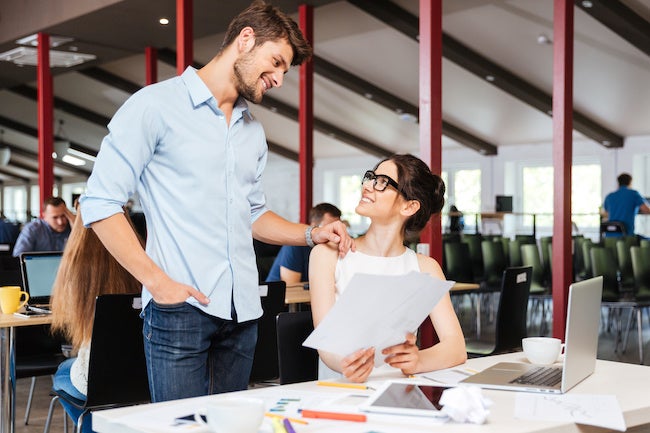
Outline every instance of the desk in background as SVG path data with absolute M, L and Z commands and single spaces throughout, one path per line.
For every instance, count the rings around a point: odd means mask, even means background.
M 483 390 L 484 395 L 494 402 L 487 423 L 483 425 L 461 424 L 423 425 L 420 417 L 393 416 L 368 414 L 368 422 L 362 423 L 339 421 L 327 421 L 332 427 L 325 428 L 322 420 L 318 423 L 310 421 L 310 425 L 293 425 L 298 433 L 344 430 L 349 433 L 376 431 L 385 433 L 409 431 L 413 433 L 437 431 L 452 432 L 511 433 L 534 432 L 557 433 L 573 433 L 605 430 L 569 422 L 547 421 L 524 421 L 513 418 L 516 392 L 509 391 Z M 315 392 L 334 396 L 350 394 L 350 389 L 317 386 L 314 381 L 297 384 L 255 389 L 241 392 L 188 399 L 93 412 L 93 429 L 100 433 L 153 433 L 157 431 L 147 422 L 147 413 L 162 408 L 171 421 L 188 407 L 199 408 L 206 400 L 213 401 L 234 395 L 254 397 L 273 394 L 280 397 L 286 392 Z M 650 424 L 650 367 L 598 360 L 595 373 L 571 390 L 569 394 L 612 394 L 616 395 L 628 428 Z M 464 367 L 480 370 L 502 361 L 525 361 L 522 352 L 468 360 Z M 396 370 L 382 368 L 370 377 L 372 381 L 405 377 Z M 359 391 L 368 395 L 371 391 Z
M 30 326 L 46 324 L 51 324 L 52 320 L 51 315 L 23 318 L 15 316 L 11 314 L 0 314 L 0 433 L 14 433 L 15 429 L 15 389 L 16 385 L 15 372 L 15 327 L 24 326 Z

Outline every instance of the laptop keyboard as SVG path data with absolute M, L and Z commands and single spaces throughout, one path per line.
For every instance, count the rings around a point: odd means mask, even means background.
M 512 380 L 510 383 L 514 383 L 527 385 L 550 386 L 554 386 L 561 382 L 562 376 L 562 368 L 537 367 Z

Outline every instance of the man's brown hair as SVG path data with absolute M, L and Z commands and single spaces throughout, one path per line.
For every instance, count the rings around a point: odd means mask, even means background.
M 293 52 L 292 66 L 302 64 L 312 56 L 312 48 L 305 39 L 297 23 L 276 7 L 261 0 L 255 0 L 251 5 L 231 21 L 227 30 L 221 49 L 222 50 L 231 44 L 245 27 L 251 27 L 255 35 L 255 47 L 259 46 L 268 41 L 276 41 L 284 39 L 291 45 Z

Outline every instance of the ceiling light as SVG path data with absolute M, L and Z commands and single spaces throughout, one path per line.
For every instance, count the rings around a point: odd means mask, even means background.
M 584 0 L 581 2 L 583 7 L 588 8 L 594 7 L 593 6 L 593 2 L 589 0 Z
M 83 158 L 92 162 L 96 161 L 96 157 L 92 155 L 86 153 L 70 147 L 68 149 L 68 153 L 75 156 Z
M 50 35 L 50 47 L 57 47 L 66 43 L 70 42 L 74 40 L 74 38 L 61 36 Z M 38 34 L 32 34 L 32 35 L 16 40 L 15 42 L 20 45 L 29 45 L 34 47 L 38 46 Z
M 169 23 L 169 19 L 164 17 L 159 19 L 159 23 L 162 25 L 168 25 Z
M 69 67 L 77 65 L 96 59 L 96 55 L 79 53 L 50 50 L 50 67 Z M 23 47 L 19 47 L 0 54 L 0 60 L 12 62 L 20 66 L 24 65 L 37 66 L 38 62 L 38 52 L 36 48 Z
M 547 45 L 552 44 L 552 40 L 545 34 L 541 33 L 543 34 L 538 35 L 537 39 L 537 43 L 540 45 Z
M 602 141 L 602 145 L 603 145 L 607 147 L 609 147 L 611 144 L 612 143 L 608 140 L 604 140 Z
M 75 166 L 82 166 L 86 164 L 87 163 L 83 160 L 67 154 L 62 157 L 62 161 Z
M 417 123 L 417 119 L 418 120 L 416 116 L 410 113 L 403 113 L 399 115 L 400 120 L 412 123 Z
M 368 99 L 372 100 L 374 96 L 373 95 L 373 94 L 369 92 L 365 92 L 367 93 L 364 93 L 364 97 Z
M 494 82 L 495 81 L 495 77 L 492 75 L 489 75 L 485 76 L 485 79 L 490 82 Z

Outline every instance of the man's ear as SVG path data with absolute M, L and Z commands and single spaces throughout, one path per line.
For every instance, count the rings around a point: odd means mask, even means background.
M 420 208 L 420 202 L 417 200 L 407 200 L 402 208 L 401 212 L 403 216 L 409 217 L 415 214 Z
M 237 38 L 237 47 L 239 52 L 249 52 L 254 47 L 255 43 L 255 35 L 254 30 L 250 27 L 246 27 L 241 30 L 239 35 Z

